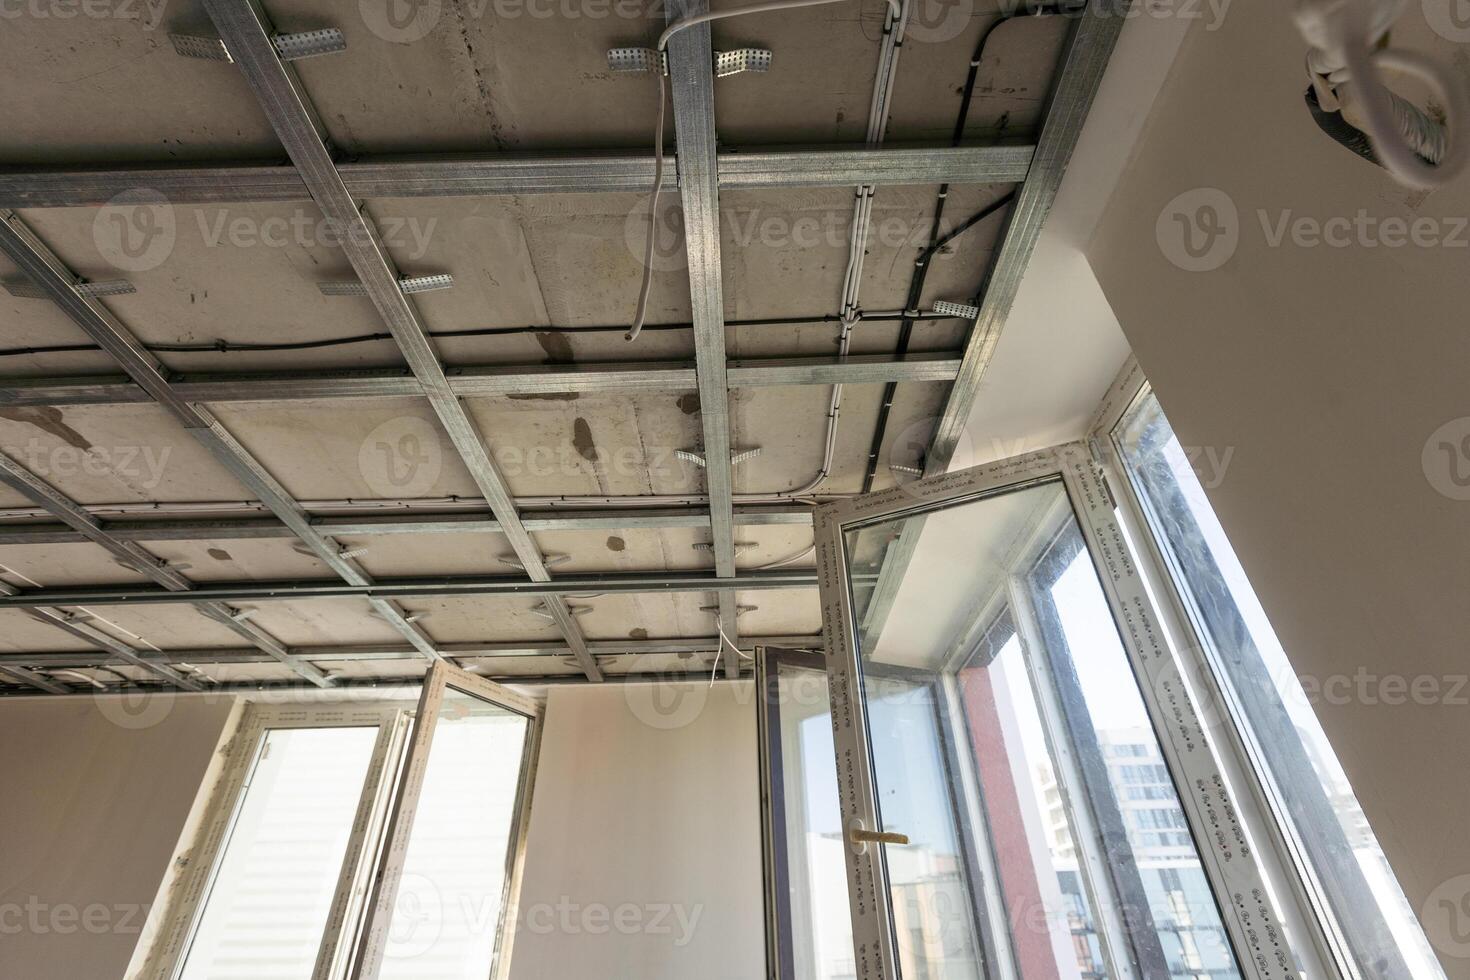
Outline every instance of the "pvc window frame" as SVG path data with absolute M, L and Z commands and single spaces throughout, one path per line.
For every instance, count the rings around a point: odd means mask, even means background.
M 492 980 L 508 976 L 513 936 L 507 924 L 514 921 L 522 874 L 526 835 L 542 728 L 540 702 L 439 660 L 430 667 L 417 702 L 353 702 L 311 705 L 246 705 L 223 748 L 221 768 L 210 787 L 201 822 L 179 860 L 186 864 L 169 891 L 158 934 L 149 946 L 138 980 L 175 980 L 184 967 L 188 950 L 245 794 L 246 786 L 270 730 L 376 726 L 378 732 L 355 810 L 349 838 L 312 973 L 312 980 L 375 980 L 381 967 L 391 915 L 438 716 L 445 693 L 451 688 L 528 718 L 528 726 L 519 770 Z
M 846 533 L 864 526 L 911 517 L 1043 483 L 1060 482 L 1102 588 L 1175 786 L 1242 976 L 1248 980 L 1298 980 L 1300 974 L 1238 810 L 1222 761 L 1206 738 L 1195 703 L 1164 633 L 1107 488 L 1085 442 L 1076 442 L 824 505 L 814 515 L 820 600 L 831 693 L 841 812 L 848 830 L 880 830 L 869 744 L 855 604 L 850 581 Z M 852 845 L 846 850 L 857 976 L 860 980 L 897 980 L 900 974 L 891 923 L 883 845 Z M 1134 958 L 1141 971 L 1138 980 L 1159 980 L 1156 961 Z
M 1123 459 L 1120 430 L 1135 408 L 1153 393 L 1151 386 L 1134 358 L 1129 357 L 1104 398 L 1088 430 L 1090 452 L 1117 500 L 1120 517 L 1140 551 L 1153 593 L 1158 596 L 1175 643 L 1189 667 L 1190 682 L 1212 708 L 1210 733 L 1229 762 L 1232 777 L 1250 803 L 1243 807 L 1279 894 L 1290 896 L 1285 904 L 1291 916 L 1287 923 L 1293 934 L 1307 938 L 1314 975 L 1340 980 L 1368 980 L 1375 977 L 1409 978 L 1402 960 L 1390 965 L 1359 962 L 1365 958 L 1380 958 L 1384 950 L 1361 950 L 1361 931 L 1342 921 L 1318 878 L 1319 870 L 1296 828 L 1298 822 L 1280 793 L 1272 768 L 1248 718 L 1248 710 L 1206 625 L 1183 573 L 1157 535 L 1151 506 L 1145 501 Z M 1298 778 L 1316 783 L 1320 779 L 1315 771 L 1304 767 Z M 1376 907 L 1362 913 L 1376 917 Z

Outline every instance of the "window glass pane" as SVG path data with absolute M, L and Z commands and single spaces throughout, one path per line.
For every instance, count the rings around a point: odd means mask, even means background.
M 1055 977 L 1061 980 L 1101 980 L 1109 975 L 1101 951 L 1092 900 L 1085 885 L 1070 817 L 1047 742 L 1040 711 L 1032 691 L 1020 642 L 1008 614 L 986 633 L 986 637 L 957 676 L 965 725 L 979 775 L 1000 883 L 1020 974 L 1024 977 Z
M 792 931 L 792 976 L 798 980 L 846 980 L 856 974 L 836 773 L 828 686 L 825 672 L 783 665 L 777 668 L 783 798 L 789 901 Z
M 483 980 L 491 976 L 500 934 L 508 856 L 515 824 L 521 770 L 530 722 L 523 717 L 448 687 L 439 715 L 405 859 L 380 977 L 384 980 Z
M 911 841 L 905 846 L 883 845 L 893 912 L 893 925 L 902 973 L 905 977 L 964 978 L 981 976 L 980 952 L 964 857 L 950 794 L 949 775 L 936 716 L 935 689 L 931 680 L 868 674 L 865 678 L 871 747 L 883 827 L 904 833 Z
M 184 980 L 297 980 L 311 976 L 377 734 L 376 727 L 353 728 L 281 729 L 267 731 L 211 882 L 180 976 Z
M 1338 933 L 1362 968 L 1380 976 L 1426 978 L 1444 976 L 1374 837 L 1304 692 L 1206 498 L 1203 487 L 1152 394 L 1142 397 L 1120 424 L 1116 436 L 1122 460 L 1196 624 L 1208 646 L 1219 681 L 1236 696 L 1241 726 L 1263 767 L 1262 775 L 1277 801 L 1277 809 L 1304 856 L 1302 871 L 1337 923 Z
M 1120 880 L 1121 903 L 1133 928 L 1141 928 L 1149 919 L 1170 976 L 1182 980 L 1236 980 L 1239 975 L 1221 919 L 1130 664 L 1122 646 L 1104 594 L 1075 523 L 1069 520 L 1031 575 L 1032 600 L 1042 634 L 1083 765 L 1093 773 L 1089 791 L 1101 823 L 1120 822 L 1132 857 L 1129 878 Z M 1126 894 L 1141 883 L 1143 899 Z

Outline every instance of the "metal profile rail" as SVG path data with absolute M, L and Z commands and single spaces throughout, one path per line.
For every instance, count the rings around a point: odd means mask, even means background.
M 93 655 L 84 655 L 96 661 L 92 666 L 106 666 L 111 663 L 121 662 L 138 667 L 162 679 L 171 685 L 188 691 L 199 691 L 205 689 L 202 684 L 181 674 L 166 663 L 150 658 L 146 654 L 82 621 L 77 615 L 43 605 L 25 610 L 33 619 L 62 630 L 90 645 L 106 652 L 107 656 L 99 660 Z M 24 668 L 38 655 L 24 653 L 25 662 L 8 662 L 4 664 L 12 676 L 49 693 L 71 693 L 70 688 Z M 0 596 L 12 597 L 24 594 L 22 590 L 0 581 Z M 51 690 L 42 684 L 49 684 L 62 690 Z M 251 650 L 252 654 L 259 655 L 258 650 Z
M 536 657 L 569 658 L 573 655 L 569 646 L 545 641 L 500 641 L 445 644 L 440 647 L 445 656 L 456 659 L 494 659 Z M 643 657 L 662 654 L 712 654 L 719 643 L 718 637 L 704 636 L 640 641 L 589 641 L 589 648 L 597 657 Z M 417 651 L 405 645 L 358 645 L 354 646 L 312 646 L 293 648 L 293 653 L 314 662 L 361 662 L 421 659 Z M 95 668 L 108 665 L 108 658 L 86 651 L 0 652 L 0 669 L 30 669 L 34 671 Z M 204 665 L 267 663 L 271 659 L 256 648 L 173 649 L 143 653 L 149 663 Z M 819 635 L 769 635 L 746 637 L 741 647 L 748 652 L 761 645 L 786 649 L 820 649 L 822 640 Z
M 352 560 L 343 556 L 339 545 L 313 528 L 305 511 L 273 477 L 223 427 L 206 407 L 188 402 L 174 391 L 163 367 L 99 301 L 76 290 L 76 278 L 13 212 L 0 211 L 0 247 L 28 278 L 42 288 L 63 312 L 119 363 L 137 385 L 143 388 L 226 468 L 327 566 L 352 585 L 369 586 L 372 579 Z M 379 614 L 430 660 L 438 656 L 430 639 L 394 605 L 374 598 L 370 602 Z M 251 642 L 264 641 L 264 636 L 256 629 Z
M 497 154 L 485 157 L 428 155 L 344 163 L 337 167 L 350 194 L 359 198 L 647 192 L 653 180 L 654 164 L 651 154 L 587 153 L 575 154 Z M 757 150 L 724 149 L 717 158 L 719 186 L 726 189 L 768 189 L 879 184 L 903 185 L 1009 183 L 1024 179 L 1036 148 L 1029 145 L 958 146 L 902 146 L 884 149 L 836 146 L 762 148 Z M 295 167 L 272 164 L 168 164 L 105 167 L 69 166 L 50 169 L 0 172 L 0 208 L 98 207 L 124 191 L 148 187 L 176 205 L 309 201 L 313 197 Z M 676 190 L 684 161 L 665 167 L 664 190 Z
M 548 393 L 693 390 L 697 387 L 695 366 L 681 361 L 575 365 L 479 365 L 445 369 L 449 388 L 458 397 L 493 397 Z M 182 374 L 170 378 L 171 390 L 184 401 L 216 403 L 423 396 L 425 386 L 399 369 L 350 369 L 337 371 Z M 955 353 L 918 353 L 896 361 L 885 355 L 855 355 L 842 360 L 828 357 L 776 358 L 732 361 L 726 370 L 730 387 L 953 381 L 962 363 Z M 56 406 L 143 403 L 153 400 L 147 391 L 124 376 L 69 376 L 0 379 L 0 406 Z
M 286 524 L 271 518 L 233 517 L 202 520 L 106 520 L 102 525 L 113 538 L 123 541 L 190 541 L 295 539 L 297 535 Z M 522 513 L 522 524 L 530 531 L 624 531 L 632 529 L 709 528 L 709 513 L 704 507 Z M 392 514 L 312 518 L 311 523 L 320 533 L 333 536 L 361 536 L 407 534 L 500 534 L 502 525 L 490 515 L 429 513 L 415 516 Z M 91 539 L 65 524 L 29 524 L 9 526 L 0 523 L 0 545 L 42 545 L 79 543 Z M 740 526 L 811 525 L 809 507 L 736 507 L 733 520 Z
M 707 23 L 684 29 L 671 37 L 668 46 L 669 73 L 679 171 L 696 359 L 696 374 L 703 431 L 703 458 L 710 505 L 711 533 L 716 572 L 722 579 L 735 576 L 731 442 L 721 263 L 711 30 Z M 718 591 L 716 617 L 721 633 L 738 644 L 738 607 L 733 590 Z M 708 12 L 708 0 L 670 0 L 666 16 L 669 22 Z M 727 678 L 739 675 L 739 657 L 729 653 L 724 660 Z
M 1091 0 L 1074 22 L 1057 78 L 1047 105 L 1033 163 L 1018 192 L 981 295 L 977 317 L 969 333 L 962 362 L 930 440 L 924 460 L 923 476 L 945 472 L 952 460 L 1024 276 L 1119 35 L 1123 21 L 1100 0 Z M 916 546 L 922 517 L 907 522 L 883 559 L 876 588 L 862 626 L 868 643 L 877 642 Z
M 178 604 L 200 601 L 246 602 L 282 601 L 362 597 L 372 599 L 485 597 L 563 597 L 581 593 L 630 594 L 806 589 L 816 587 L 815 570 L 772 569 L 745 571 L 733 578 L 701 572 L 633 572 L 569 575 L 539 582 L 508 576 L 449 576 L 379 580 L 372 584 L 354 585 L 332 580 L 250 581 L 200 583 L 191 592 L 178 592 L 159 587 L 104 585 L 37 589 L 13 596 L 0 596 L 0 608 L 29 608 L 37 606 Z
M 270 40 L 272 32 L 260 7 L 250 0 L 205 0 L 205 6 L 319 209 L 342 229 L 341 247 L 390 332 L 481 493 L 501 523 L 503 533 L 528 577 L 535 583 L 551 579 L 538 547 L 520 522 L 512 496 L 479 430 L 450 386 L 442 364 L 411 300 L 400 290 L 398 271 L 339 174 L 326 143 L 320 122 L 291 66 L 280 58 Z M 543 606 L 566 638 L 589 680 L 601 680 L 602 674 L 569 607 L 560 595 L 547 595 Z
M 134 570 L 167 589 L 186 593 L 193 590 L 194 584 L 179 571 L 135 543 L 114 538 L 78 504 L 22 467 L 8 456 L 0 453 L 0 481 L 38 504 L 91 541 L 110 552 L 119 563 Z M 193 604 L 202 614 L 247 640 L 302 677 L 321 687 L 331 686 L 332 680 L 317 667 L 288 653 L 281 643 L 264 630 L 245 621 L 236 609 L 217 601 L 198 601 Z

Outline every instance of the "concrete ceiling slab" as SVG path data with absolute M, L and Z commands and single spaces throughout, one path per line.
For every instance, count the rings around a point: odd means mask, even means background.
M 228 65 L 179 57 L 168 40 L 168 32 L 212 33 L 198 0 L 139 0 L 135 3 L 92 4 L 103 16 L 84 15 L 80 5 L 30 4 L 6 17 L 0 71 L 0 88 L 26 97 L 0 99 L 0 157 L 11 164 L 240 159 L 281 156 L 279 146 L 239 72 Z
M 265 0 L 277 31 L 340 27 L 348 50 L 295 65 L 338 155 L 649 148 L 658 93 L 652 77 L 609 72 L 608 47 L 652 43 L 663 26 L 663 7 L 642 2 L 511 0 L 417 5 L 426 20 L 398 26 L 376 18 L 376 5 Z M 456 285 L 412 300 L 446 364 L 564 364 L 693 358 L 693 343 L 691 313 L 678 195 L 667 196 L 657 229 L 648 330 L 633 344 L 622 339 L 637 297 L 647 198 L 639 194 L 374 199 L 363 203 L 401 274 L 451 273 Z M 168 241 L 141 261 L 116 249 L 118 228 L 106 208 L 32 209 L 21 216 L 80 277 L 129 279 L 137 291 L 103 301 L 145 344 L 205 348 L 156 352 L 170 371 L 323 371 L 404 365 L 384 326 L 366 297 L 323 297 L 317 284 L 357 278 L 315 206 L 307 202 L 161 207 Z M 0 160 L 5 165 L 286 159 L 237 65 L 178 57 L 167 33 L 214 34 L 199 1 L 138 2 L 149 23 L 117 17 L 18 18 L 0 35 L 0 81 L 25 96 L 0 103 Z M 694 391 L 671 390 L 464 399 L 515 495 L 703 494 L 704 472 L 673 454 L 702 447 L 704 417 Z M 297 498 L 328 514 L 347 499 L 459 498 L 476 507 L 483 497 L 423 398 L 215 405 L 221 423 Z M 858 1 L 716 23 L 714 48 L 769 47 L 772 70 L 718 80 L 714 91 L 721 146 L 863 142 L 885 11 L 880 0 Z M 0 408 L 0 447 L 82 503 L 242 501 L 248 493 L 156 405 Z M 851 189 L 728 190 L 721 195 L 722 276 L 727 320 L 826 317 L 836 314 L 846 265 Z M 947 5 L 938 24 L 915 24 L 900 63 L 885 140 L 950 141 L 973 46 L 997 15 L 987 3 Z M 821 466 L 830 387 L 737 388 L 729 398 L 733 445 L 763 450 L 735 469 L 736 492 L 788 490 L 806 484 Z M 1028 18 L 998 26 L 980 64 L 965 137 L 990 141 L 1033 141 L 1066 29 L 1060 19 Z M 870 313 L 903 308 L 914 263 L 932 229 L 937 186 L 881 187 L 877 192 L 859 299 Z M 536 533 L 541 550 L 573 556 L 552 573 L 710 568 L 707 528 Z M 373 577 L 519 573 L 496 560 L 511 550 L 500 535 L 353 536 L 342 540 Z M 589 639 L 629 640 L 712 635 L 709 593 L 570 597 Z M 147 543 L 198 581 L 333 578 L 282 538 Z M 556 641 L 561 634 L 522 597 L 405 601 L 435 642 Z M 361 599 L 260 602 L 252 621 L 291 646 L 404 643 Z M 242 639 L 187 606 L 109 606 L 95 623 L 143 648 L 240 648 Z M 55 547 L 0 546 L 0 566 L 48 586 L 137 580 L 91 543 Z M 972 298 L 982 286 L 1003 222 L 999 215 L 968 231 L 935 257 L 919 305 Z M 946 385 L 900 384 L 879 451 L 876 487 L 894 480 L 888 463 L 912 464 L 944 406 Z M 884 386 L 847 386 L 827 494 L 861 490 Z M 835 355 L 837 322 L 729 327 L 731 358 Z M 742 635 L 814 634 L 821 623 L 814 589 L 740 594 Z M 51 303 L 0 295 L 0 348 L 89 343 Z M 742 570 L 799 556 L 789 567 L 811 567 L 809 526 L 737 527 Z M 0 356 L 0 375 L 117 374 L 116 366 L 97 350 Z M 994 408 L 1035 372 L 1037 351 L 1003 346 L 981 392 Z M 956 351 L 969 325 L 947 320 L 914 324 L 910 351 Z M 1011 188 L 953 186 L 945 205 L 943 233 Z M 7 610 L 18 629 L 3 640 L 36 650 L 77 648 L 69 635 Z M 577 674 L 561 657 L 474 660 L 492 675 Z M 604 658 L 608 673 L 708 665 L 711 653 Z M 420 677 L 420 660 L 332 662 L 345 677 Z M 898 323 L 863 322 L 852 332 L 853 353 L 893 353 Z M 285 667 L 266 663 L 208 667 L 217 680 L 289 679 Z M 0 489 L 0 507 L 26 506 L 25 498 Z M 1027 418 L 1041 426 L 1047 413 L 1028 402 Z M 240 349 L 250 345 L 313 345 L 289 350 Z M 1065 328 L 1043 332 L 1055 347 Z
M 165 411 L 153 404 L 54 407 L 40 406 L 0 407 L 0 449 L 69 497 L 85 504 L 132 501 L 224 500 L 241 499 L 243 493 L 237 481 Z
M 403 603 L 410 611 L 427 613 L 420 625 L 439 643 L 491 642 L 503 640 L 533 640 L 547 642 L 559 642 L 560 636 L 551 621 L 533 612 L 532 608 L 538 600 L 531 598 L 440 598 L 418 599 Z
M 63 545 L 26 545 L 6 546 L 0 554 L 0 576 L 12 585 L 23 588 L 79 586 L 89 584 L 146 584 L 151 581 L 138 572 L 121 565 L 101 546 L 89 542 Z
M 272 601 L 244 607 L 255 609 L 250 621 L 289 646 L 323 646 L 379 643 L 404 644 L 403 636 L 385 621 L 372 614 L 366 600 L 352 598 L 301 601 Z M 240 645 L 240 639 L 231 633 L 236 647 Z
M 147 605 L 100 607 L 89 611 L 94 615 L 89 624 L 113 635 L 139 650 L 164 649 L 238 648 L 244 644 L 240 636 L 206 617 L 191 605 L 152 604 Z
M 91 650 L 95 649 L 85 642 L 62 631 L 38 621 L 20 609 L 0 609 L 0 649 L 9 652 L 39 652 Z

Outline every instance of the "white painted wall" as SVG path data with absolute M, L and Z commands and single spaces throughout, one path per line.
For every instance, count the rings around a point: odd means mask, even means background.
M 651 980 L 754 980 L 764 975 L 764 937 L 756 725 L 752 683 L 732 684 L 641 684 L 551 688 L 530 826 L 522 899 L 511 972 L 513 980 L 564 980 L 586 977 Z
M 134 713 L 118 698 L 23 699 L 0 704 L 0 878 L 0 977 L 4 980 L 63 980 L 122 977 L 230 713 L 228 701 L 169 697 L 152 700 L 143 712 Z
M 1292 5 L 1273 0 L 1236 0 L 1215 30 L 1193 28 L 1087 254 L 1104 292 L 1184 445 L 1234 450 L 1223 482 L 1208 493 L 1296 669 L 1318 680 L 1347 676 L 1352 696 L 1316 707 L 1379 839 L 1453 978 L 1470 974 L 1470 835 L 1464 831 L 1470 788 L 1462 768 L 1470 727 L 1465 685 L 1470 611 L 1470 500 L 1447 497 L 1451 459 L 1426 444 L 1441 425 L 1470 415 L 1470 304 L 1470 179 L 1428 194 L 1399 188 L 1380 171 L 1348 155 L 1315 129 L 1304 106 L 1303 45 L 1290 18 Z M 1188 273 L 1171 262 L 1155 237 L 1159 217 L 1176 196 L 1198 187 L 1222 190 L 1234 205 L 1235 251 L 1214 271 Z M 1429 218 L 1459 245 L 1272 245 L 1268 234 L 1281 220 L 1355 218 L 1361 209 L 1370 220 Z M 1466 70 L 1470 48 L 1434 35 L 1423 19 L 1445 3 L 1411 3 L 1392 40 Z M 1442 697 L 1419 705 L 1370 679 L 1393 677 L 1437 685 Z M 1366 697 L 1352 678 L 1369 677 Z

